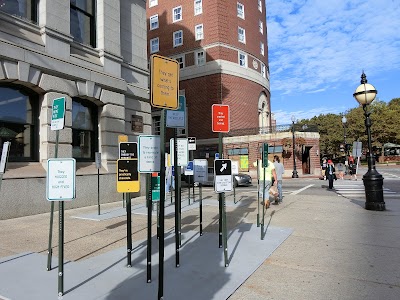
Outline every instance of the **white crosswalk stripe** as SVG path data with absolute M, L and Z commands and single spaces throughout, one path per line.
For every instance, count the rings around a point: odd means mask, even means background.
M 334 185 L 334 188 L 336 192 L 339 196 L 350 197 L 365 197 L 365 189 L 363 183 L 363 181 L 340 182 L 336 181 Z M 399 197 L 398 193 L 390 190 L 390 189 L 383 187 L 383 191 L 384 197 Z

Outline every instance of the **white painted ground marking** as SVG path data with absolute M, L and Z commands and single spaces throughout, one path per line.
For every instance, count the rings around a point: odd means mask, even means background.
M 301 192 L 313 186 L 314 186 L 314 184 L 310 184 L 312 185 L 309 185 L 298 190 L 291 193 L 291 195 L 296 195 Z

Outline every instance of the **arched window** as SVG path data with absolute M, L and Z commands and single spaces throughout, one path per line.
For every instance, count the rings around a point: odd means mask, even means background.
M 76 98 L 72 98 L 72 156 L 78 161 L 95 161 L 95 153 L 98 148 L 98 108 L 92 101 Z
M 37 122 L 38 118 L 38 98 L 36 94 L 20 86 L 8 85 L 0 85 L 0 148 L 2 148 L 3 143 L 7 141 L 11 142 L 10 150 L 8 158 L 10 162 L 27 161 L 38 161 L 38 126 Z

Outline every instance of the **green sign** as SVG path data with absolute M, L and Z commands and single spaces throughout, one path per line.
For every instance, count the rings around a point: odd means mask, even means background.
M 151 180 L 152 200 L 153 201 L 160 201 L 160 176 L 155 176 L 157 177 L 152 177 Z
M 266 168 L 268 167 L 268 145 L 267 143 L 263 143 L 263 150 L 262 155 L 263 167 Z
M 61 98 L 55 99 L 53 100 L 52 109 L 51 129 L 52 130 L 60 130 L 64 128 L 65 108 L 65 98 L 63 97 Z

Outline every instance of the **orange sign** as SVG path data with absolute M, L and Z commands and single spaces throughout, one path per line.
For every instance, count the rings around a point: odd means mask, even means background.
M 229 106 L 227 105 L 223 105 L 215 104 L 213 105 L 212 106 L 212 131 L 215 132 L 224 132 L 226 133 L 230 131 L 230 121 Z
M 177 60 L 164 57 L 157 55 L 151 55 L 151 105 L 155 107 L 170 109 L 174 110 L 178 109 L 179 87 L 179 64 Z

